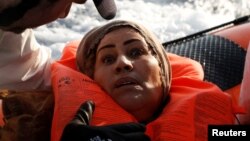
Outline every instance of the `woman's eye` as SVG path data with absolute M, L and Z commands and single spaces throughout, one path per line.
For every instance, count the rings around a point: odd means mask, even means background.
M 105 56 L 104 58 L 103 56 L 102 62 L 105 64 L 112 64 L 115 60 L 116 59 L 112 56 Z
M 139 57 L 144 54 L 144 51 L 142 49 L 136 48 L 134 48 L 130 50 L 129 55 L 131 58 L 135 58 Z

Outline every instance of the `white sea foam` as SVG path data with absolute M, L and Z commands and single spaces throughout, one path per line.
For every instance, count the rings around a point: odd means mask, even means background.
M 115 19 L 122 19 L 131 20 L 142 23 L 156 34 L 162 42 L 164 42 L 196 32 L 235 19 L 235 18 L 250 14 L 249 10 L 250 8 L 250 0 L 115 0 L 118 10 Z M 88 0 L 84 5 L 73 5 L 73 6 L 67 18 L 58 20 L 49 24 L 45 25 L 35 29 L 35 34 L 39 43 L 40 43 L 53 49 L 53 58 L 58 58 L 66 42 L 77 39 L 81 39 L 87 31 L 96 26 L 109 22 L 101 18 L 96 10 L 92 1 Z

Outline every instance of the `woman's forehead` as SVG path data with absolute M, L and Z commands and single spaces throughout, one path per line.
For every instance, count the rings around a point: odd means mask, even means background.
M 105 43 L 114 42 L 114 43 L 117 42 L 127 42 L 127 40 L 136 40 L 140 41 L 145 42 L 145 38 L 136 30 L 132 28 L 126 27 L 122 27 L 124 28 L 118 28 L 109 32 L 106 34 L 104 36 L 100 41 L 100 44 L 99 45 L 104 43 L 105 45 Z
M 144 40 L 144 38 L 140 32 L 133 28 L 129 27 L 119 27 L 121 28 L 116 28 L 111 30 L 105 34 L 101 40 L 102 41 L 103 39 L 107 40 L 111 40 L 108 38 L 114 39 L 114 37 L 117 38 L 121 38 L 125 39 L 130 38 L 137 38 L 143 40 Z
M 139 33 L 139 31 L 134 28 L 130 26 L 118 26 L 120 27 L 115 27 L 110 29 L 110 31 L 105 34 L 109 34 L 114 32 L 129 33 Z

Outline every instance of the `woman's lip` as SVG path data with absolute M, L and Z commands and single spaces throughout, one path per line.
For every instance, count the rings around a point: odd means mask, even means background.
M 115 80 L 115 84 L 114 87 L 117 88 L 124 86 L 131 85 L 138 85 L 139 83 L 137 80 L 131 77 L 121 77 L 123 78 L 119 78 L 116 82 Z

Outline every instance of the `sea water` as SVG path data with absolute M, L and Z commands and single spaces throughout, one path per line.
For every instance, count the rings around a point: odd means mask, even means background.
M 117 13 L 115 19 L 121 19 L 130 20 L 141 23 L 154 32 L 159 39 L 164 42 L 188 35 L 189 34 L 215 26 L 225 22 L 227 22 L 239 17 L 250 14 L 249 10 L 250 8 L 250 0 L 115 0 L 117 7 Z M 81 39 L 87 31 L 96 26 L 109 22 L 101 18 L 93 4 L 92 0 L 87 0 L 86 4 L 78 5 L 73 5 L 67 18 L 57 20 L 53 22 L 35 29 L 35 35 L 39 43 L 52 49 L 52 55 L 55 59 L 59 58 L 62 50 L 66 42 L 68 42 L 72 40 Z

